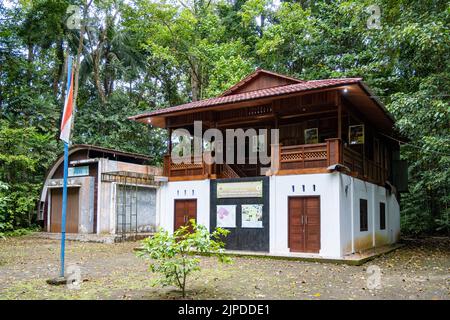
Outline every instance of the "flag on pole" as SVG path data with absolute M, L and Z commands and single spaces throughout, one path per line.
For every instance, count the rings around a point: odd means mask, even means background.
M 69 55 L 68 59 L 67 78 L 67 88 L 62 120 L 60 138 L 64 143 L 64 162 L 63 185 L 62 214 L 61 212 L 61 251 L 60 258 L 61 262 L 60 277 L 64 278 L 65 252 L 66 217 L 67 205 L 67 191 L 68 169 L 68 164 L 69 160 L 68 153 L 73 116 L 73 82 L 72 59 Z
M 63 115 L 61 124 L 61 128 L 60 139 L 66 143 L 69 143 L 73 117 L 73 79 L 72 64 L 72 60 L 70 56 L 68 60 L 67 83 L 67 89 L 65 101 L 64 106 Z

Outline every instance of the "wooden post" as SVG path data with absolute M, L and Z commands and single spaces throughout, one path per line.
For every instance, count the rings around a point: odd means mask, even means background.
M 171 155 L 172 147 L 172 128 L 168 128 L 169 139 L 168 146 L 168 154 Z
M 163 175 L 166 176 L 170 177 L 170 164 L 171 160 L 170 159 L 170 155 L 165 155 L 163 159 L 164 159 L 163 164 Z
M 335 164 L 342 164 L 342 153 L 341 140 L 337 138 L 334 138 L 330 139 L 326 139 L 327 145 L 327 162 L 328 166 Z
M 279 169 L 280 165 L 280 145 L 275 144 L 271 144 L 271 164 L 270 175 L 276 175 Z M 278 147 L 278 151 L 277 149 Z
M 342 99 L 341 94 L 339 91 L 335 94 L 337 94 L 338 114 L 338 137 L 339 141 L 342 141 Z M 341 146 L 338 151 L 339 153 L 339 159 L 343 159 L 343 149 Z
M 338 98 L 337 96 L 338 110 L 338 138 L 341 139 L 342 139 L 342 104 L 341 97 L 339 92 L 337 92 Z

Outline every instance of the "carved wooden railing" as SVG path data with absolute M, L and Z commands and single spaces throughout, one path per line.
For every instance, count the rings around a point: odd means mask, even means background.
M 325 169 L 334 164 L 343 164 L 359 177 L 372 182 L 380 184 L 384 184 L 388 176 L 388 170 L 380 165 L 371 160 L 363 159 L 362 155 L 348 147 L 342 147 L 341 139 L 329 139 L 324 143 L 300 145 L 288 146 L 281 146 L 272 145 L 271 154 L 273 170 L 269 174 L 299 174 L 314 171 L 310 169 Z M 206 161 L 210 155 L 207 152 L 204 159 L 191 157 L 189 162 L 187 158 L 183 163 L 174 163 L 168 154 L 164 158 L 164 175 L 169 177 L 181 179 L 212 178 L 238 178 L 246 175 L 240 166 L 231 166 L 227 164 L 208 164 L 213 161 Z
M 203 161 L 201 157 L 197 158 L 192 157 L 184 159 L 181 163 L 177 163 L 172 161 L 170 155 L 164 155 L 164 169 L 163 171 L 165 176 L 172 177 L 197 176 L 205 175 L 207 171 L 207 167 Z
M 292 170 L 301 169 L 322 168 L 326 168 L 330 165 L 340 163 L 341 153 L 341 144 L 339 139 L 329 139 L 324 143 L 289 146 L 283 146 L 279 147 L 279 165 L 278 170 Z

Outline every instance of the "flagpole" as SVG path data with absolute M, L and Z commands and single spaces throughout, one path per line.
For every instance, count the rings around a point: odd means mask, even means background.
M 69 147 L 70 131 L 68 137 L 62 141 L 64 141 L 64 156 L 63 191 L 62 207 L 61 220 L 61 240 L 60 263 L 60 277 L 64 279 L 65 271 L 65 249 L 66 227 L 67 198 L 68 171 L 68 155 Z M 69 54 L 68 60 L 67 77 L 67 83 L 66 98 L 65 108 L 68 103 L 72 103 L 69 100 L 73 97 L 71 96 L 72 76 L 72 59 Z M 63 122 L 64 120 L 64 115 L 67 110 L 64 110 L 63 115 Z
M 61 231 L 61 251 L 60 258 L 61 262 L 60 275 L 63 278 L 65 274 L 64 270 L 65 264 L 65 253 L 66 221 L 67 199 L 67 191 L 68 169 L 68 152 L 69 146 L 67 142 L 64 142 L 64 164 L 63 187 L 63 191 L 62 208 Z

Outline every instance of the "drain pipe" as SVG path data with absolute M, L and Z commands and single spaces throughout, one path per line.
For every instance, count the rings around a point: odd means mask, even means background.
M 350 201 L 351 203 L 350 207 L 351 219 L 351 252 L 352 254 L 355 253 L 355 248 L 354 229 L 354 177 L 350 177 L 351 183 Z

